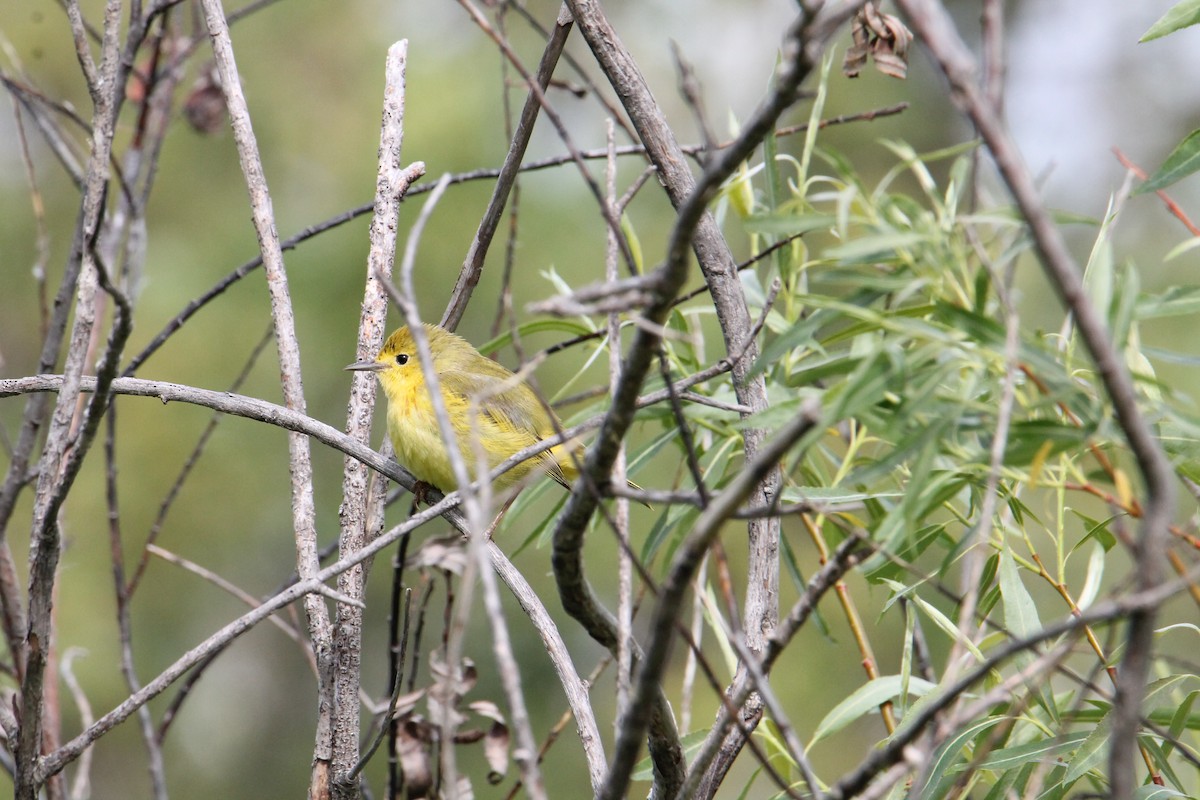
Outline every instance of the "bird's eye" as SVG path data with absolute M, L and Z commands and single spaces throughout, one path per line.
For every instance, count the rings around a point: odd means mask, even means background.
M 401 353 L 396 355 L 396 363 L 402 366 L 408 363 L 409 357 L 407 354 Z

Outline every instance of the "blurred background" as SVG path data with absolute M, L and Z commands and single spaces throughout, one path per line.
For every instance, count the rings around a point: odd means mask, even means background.
M 282 238 L 373 199 L 385 51 L 397 39 L 409 39 L 404 161 L 424 160 L 430 177 L 499 166 L 506 150 L 503 71 L 496 48 L 456 3 L 290 0 L 269 5 L 235 24 L 233 38 Z M 1126 178 L 1114 146 L 1150 173 L 1200 120 L 1200 52 L 1190 31 L 1141 45 L 1136 41 L 1175 0 L 1028 0 L 1006 4 L 1006 116 L 1052 206 L 1098 220 Z M 167 740 L 167 776 L 173 798 L 299 796 L 308 784 L 315 684 L 300 647 L 266 624 L 243 637 L 205 673 Z M 209 136 L 187 127 L 177 107 L 148 211 L 148 248 L 129 353 L 137 353 L 192 299 L 258 252 L 241 174 L 228 126 Z M 165 521 L 158 543 L 262 598 L 293 570 L 285 434 L 233 417 L 220 424 Z M 696 121 L 678 93 L 672 41 L 697 75 L 711 128 L 722 139 L 750 114 L 770 81 L 780 38 L 796 11 L 788 0 L 609 3 L 610 19 L 640 64 L 681 141 L 700 142 Z M 361 216 L 286 253 L 310 415 L 342 427 L 365 270 L 368 216 Z M 98 715 L 128 694 L 120 675 L 100 447 L 88 460 L 65 512 L 58 648 L 83 648 L 73 668 Z M 526 304 L 557 294 L 550 272 L 576 287 L 603 276 L 604 235 L 589 192 L 569 165 L 528 174 L 521 181 L 519 241 L 514 256 L 513 306 L 522 320 Z M 849 157 L 863 175 L 883 175 L 896 161 L 879 140 L 903 140 L 922 153 L 972 138 L 923 53 L 915 53 L 906 82 L 867 70 L 853 82 L 835 73 L 826 115 L 854 114 L 907 101 L 906 113 L 826 129 L 820 143 Z M 39 231 L 11 102 L 0 115 L 0 377 L 33 373 L 41 345 L 38 310 Z M 127 554 L 134 557 L 210 415 L 204 409 L 123 397 L 116 402 L 120 503 Z M 270 327 L 265 285 L 256 271 L 202 311 L 139 370 L 136 376 L 226 390 Z M 137 672 L 143 682 L 245 608 L 235 599 L 180 568 L 155 560 L 133 605 Z M 91 116 L 64 12 L 48 0 L 12 0 L 0 7 L 0 68 Z M 492 187 L 482 179 L 453 186 L 435 211 L 420 243 L 418 290 L 423 318 L 439 318 Z M 1163 258 L 1187 234 L 1152 195 L 1130 200 L 1113 234 L 1117 258 L 1137 263 L 1145 288 L 1187 280 L 1196 257 Z M 28 147 L 45 211 L 45 270 L 51 293 L 57 286 L 78 210 L 77 191 L 36 131 L 27 125 Z M 97 744 L 94 797 L 149 795 L 139 734 L 129 722 Z M 855 649 L 845 646 L 845 662 L 789 689 L 815 720 L 862 679 Z M 386 562 L 381 559 L 371 582 L 364 689 L 378 697 L 385 675 Z M 478 345 L 491 337 L 498 306 L 504 242 L 498 239 L 460 332 Z M 603 111 L 593 98 L 558 88 L 550 94 L 579 148 L 603 147 Z M 643 190 L 631 212 L 648 268 L 660 260 L 673 214 L 659 193 Z M 336 540 L 342 456 L 314 448 L 318 521 L 322 543 Z M 569 725 L 544 771 L 552 797 L 570 797 L 585 784 L 581 755 Z M 1035 269 L 1027 269 L 1019 283 L 1026 318 L 1057 325 L 1058 307 Z M 833 771 L 849 767 L 880 733 L 856 728 L 814 753 Z M 545 549 L 528 547 L 515 560 L 554 614 L 560 614 Z M 280 397 L 273 344 L 268 346 L 239 392 L 277 402 Z M 535 65 L 545 40 L 516 15 L 508 15 L 506 32 L 527 65 Z M 485 630 L 468 647 L 482 672 L 476 698 L 500 699 Z M 538 382 L 550 397 L 578 370 L 578 351 L 540 366 Z M 557 690 L 531 691 L 535 731 L 545 731 L 566 708 Z M 600 658 L 600 649 L 568 622 L 562 629 L 584 673 Z M 1189 363 L 1155 365 L 1183 396 L 1196 393 L 1198 375 Z M 567 150 L 542 118 L 527 158 L 558 156 Z M 525 658 L 527 687 L 557 687 L 546 659 Z M 23 399 L 0 399 L 0 423 L 6 440 L 18 429 Z M 967 37 L 978 37 L 978 2 L 949 4 Z M 537 637 L 516 612 L 509 617 L 519 652 L 540 651 Z M 29 511 L 27 493 L 9 534 L 22 564 Z M 1086 262 L 1096 229 L 1082 225 L 1069 228 L 1076 257 Z M 1200 208 L 1197 182 L 1191 179 L 1169 190 L 1185 211 Z M 1187 331 L 1147 326 L 1144 334 L 1186 349 Z M 558 5 L 541 0 L 526 5 L 544 27 L 552 24 Z M 581 37 L 573 33 L 567 49 L 598 80 Z M 873 630 L 882 661 L 903 631 Z M 187 66 L 186 87 L 207 63 L 205 42 Z M 595 564 L 612 563 L 612 543 L 594 536 Z M 707 699 L 693 711 L 693 729 L 706 729 L 713 707 Z M 735 220 L 725 227 L 739 258 L 749 251 Z M 611 597 L 613 570 L 597 569 L 591 578 Z M 549 346 L 562 336 L 552 332 L 526 338 L 529 349 Z M 571 387 L 572 393 L 605 380 L 599 367 Z M 405 203 L 401 226 L 412 224 L 422 195 Z M 809 105 L 801 101 L 782 123 L 805 122 Z M 98 26 L 102 2 L 83 2 L 85 16 Z M 625 185 L 643 168 L 631 158 L 621 165 Z M 483 775 L 479 754 L 462 754 L 465 768 Z M 78 712 L 64 700 L 68 734 L 76 730 Z M 507 783 L 494 790 L 476 779 L 480 796 L 503 796 Z M 505 535 L 523 540 L 526 512 Z M 537 499 L 547 509 L 559 498 L 554 490 Z M 510 85 L 510 100 L 518 108 L 525 94 Z M 127 106 L 120 149 L 133 125 Z M 513 368 L 517 357 L 507 349 L 498 358 Z M 837 65 L 849 38 L 836 38 Z M 830 637 L 847 639 L 832 618 Z M 151 704 L 157 719 L 168 700 Z M 798 151 L 799 136 L 780 145 Z

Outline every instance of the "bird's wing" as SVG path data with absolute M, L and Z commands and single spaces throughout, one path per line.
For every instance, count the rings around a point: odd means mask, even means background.
M 503 367 L 488 360 L 495 368 L 474 364 L 472 372 L 450 371 L 439 374 L 443 392 L 451 392 L 466 401 L 473 399 L 477 402 L 482 416 L 494 424 L 495 431 L 508 441 L 502 452 L 497 451 L 498 461 L 555 434 L 555 426 L 548 412 L 529 386 Z M 562 452 L 563 445 L 559 445 L 535 458 L 555 481 L 569 488 L 570 482 L 555 452 Z
M 439 375 L 444 391 L 451 392 L 459 396 L 465 401 L 475 400 L 482 414 L 504 427 L 513 429 L 529 435 L 531 443 L 553 434 L 553 427 L 544 408 L 530 388 L 497 363 L 495 371 L 485 368 L 472 371 L 448 371 Z

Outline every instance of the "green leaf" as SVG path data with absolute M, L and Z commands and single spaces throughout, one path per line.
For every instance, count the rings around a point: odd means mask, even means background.
M 843 262 L 864 262 L 878 260 L 895 255 L 896 251 L 926 242 L 929 238 L 926 234 L 913 232 L 899 233 L 893 232 L 879 235 L 864 236 L 826 250 L 822 255 L 826 258 Z
M 1000 552 L 999 573 L 999 580 L 1004 602 L 1004 614 L 1005 624 L 1013 638 L 1025 638 L 1037 633 L 1042 627 L 1038 617 L 1036 605 L 1022 582 L 1014 559 L 1010 551 L 1006 548 Z
M 1112 217 L 1108 216 L 1100 231 L 1085 268 L 1083 278 L 1085 290 L 1094 307 L 1102 313 L 1107 314 L 1113 297 L 1116 279 L 1111 240 L 1104 234 Z
M 877 710 L 880 705 L 897 697 L 902 686 L 900 674 L 875 678 L 862 686 L 841 702 L 824 717 L 816 729 L 809 746 L 837 731 L 868 713 Z M 926 694 L 937 688 L 935 683 L 911 676 L 908 681 L 909 693 L 919 696 Z
M 1146 690 L 1144 703 L 1147 707 L 1155 700 L 1158 695 L 1175 689 L 1178 684 L 1186 682 L 1200 682 L 1200 676 L 1188 673 L 1181 673 L 1166 676 L 1150 683 Z M 1180 623 L 1156 630 L 1158 636 L 1167 629 L 1181 627 L 1196 630 L 1196 626 L 1189 623 Z
M 594 330 L 578 322 L 568 319 L 540 318 L 535 320 L 523 323 L 518 326 L 518 333 L 523 337 L 530 334 L 545 332 L 556 332 L 565 334 L 571 338 L 589 334 Z M 511 344 L 513 335 L 510 329 L 478 347 L 481 353 L 489 353 L 503 348 Z
M 1163 294 L 1146 296 L 1139 299 L 1136 315 L 1141 320 L 1181 316 L 1193 316 L 1200 313 L 1200 286 L 1178 286 L 1167 289 Z
M 957 471 L 933 472 L 932 477 L 920 486 L 914 506 L 914 513 L 919 520 L 936 511 L 953 497 L 958 494 L 969 481 Z
M 1200 691 L 1191 691 L 1176 710 L 1172 718 L 1169 730 L 1169 736 L 1165 738 L 1163 747 L 1164 755 L 1169 756 L 1174 747 L 1174 742 L 1180 741 L 1181 736 L 1189 721 L 1192 708 L 1198 696 L 1200 696 Z
M 660 450 L 667 444 L 678 440 L 678 432 L 674 428 L 661 434 L 647 444 L 632 451 L 629 455 L 626 470 L 628 476 L 633 476 L 647 465 Z
M 811 346 L 817 330 L 821 323 L 819 314 L 813 314 L 807 318 L 798 321 L 787 331 L 781 334 L 769 342 L 751 371 L 751 375 L 755 376 L 764 372 L 770 368 L 793 349 L 802 345 L 806 347 Z
M 797 364 L 784 379 L 787 386 L 792 387 L 812 386 L 836 376 L 842 376 L 852 371 L 859 364 L 859 359 L 849 357 L 845 354 L 839 354 L 834 356 L 825 357 L 815 356 L 811 358 L 807 358 Z M 771 363 L 765 358 L 758 363 L 765 365 Z
M 1071 759 L 1063 783 L 1073 783 L 1103 761 L 1107 753 L 1109 740 L 1111 736 L 1111 710 L 1092 730 Z
M 936 626 L 966 649 L 980 662 L 985 660 L 983 653 L 969 637 L 964 637 L 955 622 L 938 609 L 930 604 L 915 593 L 909 593 L 907 598 L 930 619 Z M 884 580 L 883 583 L 899 593 L 905 592 L 909 588 L 890 580 Z
M 1200 481 L 1200 428 L 1196 421 L 1180 415 L 1174 414 L 1159 424 L 1159 437 L 1163 446 L 1171 456 L 1178 472 L 1183 476 L 1195 481 Z
M 746 218 L 743 224 L 746 230 L 751 233 L 768 234 L 782 238 L 832 228 L 837 219 L 832 215 L 811 213 L 799 214 L 783 212 L 767 213 L 753 214 Z
M 1087 608 L 1094 601 L 1100 590 L 1106 564 L 1105 554 L 1107 550 L 1099 543 L 1094 541 L 1091 546 L 1088 558 L 1088 563 L 1083 586 L 1079 591 L 1076 602 L 1080 608 Z
M 655 557 L 661 547 L 671 534 L 677 531 L 681 526 L 688 527 L 699 514 L 699 510 L 693 507 L 684 505 L 668 505 L 658 517 L 648 533 L 639 554 L 643 563 L 650 563 Z
M 959 779 L 954 769 L 963 759 L 963 749 L 971 739 L 993 727 L 998 723 L 1004 721 L 1005 717 L 993 716 L 975 722 L 961 729 L 948 739 L 937 749 L 929 766 L 922 772 L 932 779 L 923 786 L 916 796 L 921 800 L 939 800 L 947 796 L 946 791 Z
M 1186 798 L 1187 795 L 1169 788 L 1152 784 L 1141 786 L 1137 788 L 1133 796 L 1135 800 L 1168 800 L 1171 798 Z
M 1200 237 L 1193 237 L 1182 242 L 1171 249 L 1163 258 L 1164 262 L 1170 261 L 1200 246 Z
M 781 561 L 797 593 L 801 594 L 806 590 L 807 586 L 802 569 L 801 570 L 798 557 L 789 537 L 781 537 L 782 556 Z M 824 619 L 819 607 L 814 607 L 810 616 L 810 620 L 820 634 L 828 640 L 832 638 L 828 624 Z
M 1172 152 L 1161 167 L 1144 183 L 1134 191 L 1133 196 L 1159 190 L 1168 186 L 1200 169 L 1200 130 L 1194 130 Z
M 1151 761 L 1162 776 L 1167 785 L 1179 787 L 1185 785 L 1175 770 L 1172 762 L 1168 760 L 1160 745 L 1161 740 L 1154 736 L 1144 735 L 1139 738 L 1139 742 L 1149 754 Z M 1194 796 L 1180 795 L 1187 797 L 1191 800 L 1195 800 Z
M 941 522 L 921 527 L 914 532 L 908 533 L 895 550 L 895 558 L 881 558 L 863 564 L 862 568 L 868 581 L 872 583 L 880 583 L 886 580 L 896 580 L 909 574 L 909 566 L 934 543 L 945 536 L 945 523 Z
M 638 274 L 644 274 L 644 259 L 640 241 L 632 222 L 628 215 L 622 214 L 620 221 L 620 228 L 627 241 L 633 261 L 633 266 Z
M 1032 464 L 1037 459 L 1045 459 L 1071 449 L 1080 448 L 1091 433 L 1088 429 L 1052 419 L 1033 419 L 1031 420 L 1020 420 L 1012 424 L 1005 454 L 1005 463 L 1012 466 L 1024 466 Z
M 1117 542 L 1116 537 L 1109 529 L 1109 524 L 1118 517 L 1111 517 L 1102 521 L 1094 519 L 1073 508 L 1067 510 L 1082 521 L 1086 527 L 1086 534 L 1077 544 L 1073 550 L 1085 544 L 1089 539 L 1093 539 L 1101 545 L 1106 552 L 1112 549 Z
M 1109 310 L 1109 321 L 1110 335 L 1118 348 L 1137 345 L 1137 337 L 1135 319 L 1137 299 L 1140 293 L 1140 280 L 1136 269 L 1122 268 L 1116 274 L 1116 292 Z
M 1036 764 L 1030 763 L 1018 770 L 1014 769 L 999 773 L 996 781 L 982 800 L 1009 800 L 1013 797 L 1021 795 L 1018 788 L 1024 785 Z
M 1011 551 L 1006 546 L 1000 553 L 999 571 L 998 578 L 1004 606 L 1004 621 L 1012 638 L 1024 638 L 1036 634 L 1042 628 L 1035 603 L 1022 581 Z M 1059 714 L 1053 693 L 1045 682 L 1038 682 L 1030 687 L 1035 698 L 1051 717 L 1057 720 Z M 1018 666 L 1023 667 L 1033 662 L 1033 655 L 1027 650 L 1014 657 Z
M 785 488 L 782 493 L 782 499 L 788 503 L 795 503 L 806 502 L 821 506 L 851 504 L 861 503 L 869 499 L 893 499 L 903 497 L 905 492 L 895 490 L 879 491 L 875 492 L 857 491 L 841 487 L 796 486 Z
M 1139 43 L 1144 43 L 1167 35 L 1183 28 L 1196 24 L 1200 21 L 1200 0 L 1181 0 L 1148 29 L 1146 33 L 1139 39 Z
M 535 543 L 540 548 L 549 543 L 559 509 L 565 504 L 568 496 L 560 491 L 552 511 L 540 519 L 519 544 L 511 555 L 514 557 L 522 552 L 528 545 Z M 509 530 L 509 524 L 520 518 L 522 513 L 547 491 L 549 487 L 556 485 L 551 481 L 540 481 L 538 485 L 532 487 L 520 493 L 517 500 L 512 506 L 504 521 L 505 529 Z
M 1089 735 L 1085 730 L 1063 734 L 1052 738 L 1042 739 L 1011 747 L 995 750 L 978 766 L 983 769 L 1005 770 L 1021 766 L 1030 761 L 1050 759 L 1072 752 Z

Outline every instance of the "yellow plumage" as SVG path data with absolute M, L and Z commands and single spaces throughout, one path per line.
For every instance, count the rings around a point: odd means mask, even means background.
M 464 339 L 440 327 L 424 325 L 444 402 L 461 455 L 474 479 L 481 450 L 488 471 L 520 451 L 554 435 L 561 426 L 524 381 L 503 366 L 483 356 Z M 386 397 L 388 432 L 398 460 L 417 478 L 447 493 L 458 487 L 409 327 L 401 327 L 389 337 L 375 359 L 349 365 L 346 369 L 375 371 Z M 545 472 L 566 488 L 579 475 L 571 459 L 571 450 L 578 450 L 578 443 L 556 446 L 508 470 L 493 483 L 495 490 L 506 490 L 533 473 Z

